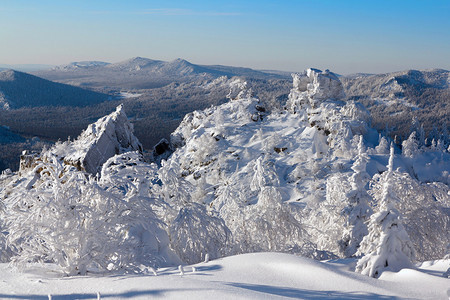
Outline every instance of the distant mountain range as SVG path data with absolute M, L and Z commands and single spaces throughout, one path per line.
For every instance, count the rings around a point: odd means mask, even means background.
M 44 64 L 12 64 L 14 65 L 8 64 L 0 64 L 0 71 L 8 70 L 9 69 L 13 69 L 19 71 L 26 72 L 30 72 L 42 70 L 47 70 L 52 68 L 56 66 L 52 65 Z
M 36 75 L 51 80 L 73 85 L 95 88 L 121 88 L 146 89 L 164 86 L 173 82 L 191 82 L 197 80 L 208 80 L 223 76 L 231 77 L 236 76 L 242 76 L 254 79 L 279 79 L 288 77 L 287 73 L 274 73 L 259 71 L 248 68 L 214 65 L 199 65 L 193 64 L 183 59 L 177 59 L 168 62 L 139 57 L 135 57 L 118 63 L 110 63 L 95 61 L 76 62 L 66 65 L 56 67 L 50 70 L 32 72 Z
M 54 82 L 25 73 L 13 70 L 0 71 L 0 109 L 13 109 L 25 107 L 58 106 L 87 106 L 99 103 L 108 100 L 108 95 L 83 89 L 69 85 Z

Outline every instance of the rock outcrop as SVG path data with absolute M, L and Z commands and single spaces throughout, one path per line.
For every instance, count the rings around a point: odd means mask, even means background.
M 71 151 L 64 157 L 64 161 L 69 164 L 76 166 L 81 169 L 92 174 L 99 172 L 104 162 L 114 155 L 130 151 L 138 151 L 142 152 L 142 146 L 133 133 L 133 126 L 128 120 L 122 105 L 116 107 L 116 111 L 100 119 L 96 122 L 89 125 L 87 129 L 70 145 Z
M 289 99 L 286 104 L 287 108 L 292 112 L 295 112 L 301 109 L 308 108 L 315 108 L 323 101 L 327 99 L 334 99 L 336 100 L 344 98 L 345 94 L 342 84 L 337 75 L 327 70 L 323 71 L 311 68 L 302 73 L 296 73 L 292 74 L 293 80 L 293 88 L 289 96 Z
M 102 165 L 112 156 L 130 151 L 137 151 L 142 152 L 142 146 L 133 133 L 133 125 L 129 122 L 121 104 L 113 113 L 101 118 L 96 122 L 88 126 L 86 130 L 82 132 L 76 140 L 56 144 L 51 148 L 42 152 L 41 155 L 25 153 L 21 156 L 20 169 L 21 173 L 27 172 L 35 167 L 38 160 L 46 161 L 50 161 L 52 157 L 56 157 L 67 165 L 75 166 L 78 170 L 87 172 L 94 175 L 100 172 Z

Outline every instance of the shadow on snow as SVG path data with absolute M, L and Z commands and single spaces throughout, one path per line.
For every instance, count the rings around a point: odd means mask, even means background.
M 292 298 L 309 299 L 399 299 L 393 296 L 388 296 L 377 294 L 372 293 L 352 292 L 328 291 L 323 291 L 309 290 L 289 288 L 265 285 L 250 284 L 242 283 L 227 283 L 227 285 L 240 288 L 268 294 Z

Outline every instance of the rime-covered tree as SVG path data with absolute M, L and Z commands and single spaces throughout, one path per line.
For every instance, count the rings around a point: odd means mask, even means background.
M 4 219 L 5 208 L 1 199 L 0 200 L 0 262 L 6 262 L 10 259 L 11 253 L 10 249 L 7 246 L 6 238 L 6 234 L 4 232 L 5 228 Z
M 64 164 L 56 157 L 46 157 L 47 162 L 41 161 L 30 173 L 35 175 L 13 189 L 6 199 L 7 205 L 6 223 L 8 230 L 7 241 L 14 253 L 12 261 L 17 263 L 38 262 L 53 262 L 59 265 L 68 275 L 84 274 L 91 268 L 104 271 L 115 270 L 134 270 L 139 260 L 137 252 L 141 245 L 140 240 L 130 235 L 131 229 L 141 226 L 153 230 L 147 226 L 154 215 L 145 213 L 148 209 L 148 203 L 140 198 L 139 190 L 133 188 L 121 195 L 100 186 L 96 179 Z M 149 265 L 154 265 L 156 259 L 149 259 Z
M 371 198 L 368 194 L 365 187 L 370 179 L 369 175 L 366 171 L 366 166 L 369 160 L 364 148 L 363 137 L 361 134 L 359 141 L 358 148 L 358 155 L 352 167 L 353 173 L 350 179 L 351 190 L 346 195 L 348 205 L 344 209 L 342 213 L 346 218 L 346 222 L 343 236 L 340 242 L 340 251 L 347 257 L 353 256 L 356 252 L 363 238 L 368 232 L 366 222 L 371 214 L 372 211 L 369 205 Z
M 403 223 L 414 246 L 417 251 L 415 256 L 418 261 L 423 261 L 441 259 L 446 254 L 447 245 L 450 245 L 450 216 L 446 212 L 449 198 L 447 185 L 441 182 L 427 183 L 423 183 L 419 181 L 413 176 L 406 173 L 395 170 L 393 176 L 392 188 L 400 201 L 396 203 L 396 207 L 400 212 L 403 218 Z M 384 185 L 384 174 L 376 174 L 372 180 L 370 193 L 375 196 L 375 201 L 380 200 Z
M 171 159 L 167 161 L 163 161 L 162 166 L 158 171 L 158 177 L 161 184 L 155 193 L 159 195 L 166 202 L 170 204 L 173 208 L 177 210 L 182 207 L 187 203 L 191 202 L 191 194 L 194 189 L 192 185 L 181 177 L 182 170 L 179 164 L 175 160 Z
M 279 186 L 279 181 L 278 176 L 273 166 L 273 163 L 265 157 L 260 156 L 255 162 L 254 169 L 254 174 L 249 188 L 253 191 L 260 191 L 266 186 Z
M 204 205 L 196 203 L 190 203 L 179 210 L 178 214 L 171 224 L 169 230 L 171 241 L 171 246 L 182 260 L 183 262 L 191 264 L 200 262 L 205 259 L 206 253 L 213 259 L 225 256 L 227 247 L 231 240 L 231 233 L 222 219 L 208 213 Z
M 157 181 L 157 165 L 146 163 L 141 153 L 134 151 L 114 156 L 107 160 L 102 167 L 99 183 L 100 187 L 121 199 L 125 200 L 130 209 L 127 214 L 134 221 L 129 223 L 127 233 L 127 239 L 135 242 L 134 263 L 153 267 L 162 265 L 173 256 L 169 248 L 169 237 L 165 229 L 165 225 L 156 215 L 155 210 L 169 210 L 168 206 L 159 195 L 155 194 L 154 188 Z
M 386 138 L 385 137 L 380 135 L 379 142 L 379 143 L 375 148 L 376 153 L 381 154 L 388 154 L 389 152 L 389 144 Z
M 411 158 L 418 154 L 419 150 L 417 138 L 417 135 L 415 131 L 413 131 L 408 138 L 408 139 L 403 141 L 402 144 L 402 154 L 406 157 L 407 157 Z
M 422 123 L 418 131 L 418 139 L 419 147 L 421 147 L 421 148 L 426 146 L 426 136 L 425 131 Z
M 369 222 L 368 235 L 364 238 L 358 251 L 358 254 L 365 255 L 357 261 L 356 271 L 368 276 L 378 278 L 384 270 L 388 270 L 396 272 L 404 268 L 412 267 L 412 262 L 415 252 L 411 241 L 402 223 L 400 213 L 396 208 L 396 203 L 398 199 L 392 189 L 394 149 L 391 143 L 390 156 L 387 171 L 383 179 L 383 188 L 378 212 L 374 213 L 371 217 Z

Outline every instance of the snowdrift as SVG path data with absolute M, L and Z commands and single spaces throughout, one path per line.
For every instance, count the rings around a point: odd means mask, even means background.
M 447 299 L 448 279 L 438 276 L 448 264 L 449 260 L 430 261 L 415 270 L 405 269 L 398 273 L 386 273 L 378 280 L 350 271 L 355 259 L 337 260 L 322 262 L 291 255 L 276 253 L 256 253 L 234 256 L 183 267 L 183 276 L 177 267 L 163 268 L 157 270 L 157 277 L 151 271 L 138 275 L 102 276 L 81 276 L 61 279 L 55 271 L 48 268 L 44 269 L 38 265 L 31 265 L 29 273 L 19 273 L 12 270 L 5 264 L 0 264 L 0 297 L 4 299 L 48 299 L 48 294 L 54 299 L 96 299 L 99 295 L 100 299 L 148 299 L 154 297 L 161 297 L 165 299 L 259 299 L 263 298 L 286 299 L 417 299 Z

